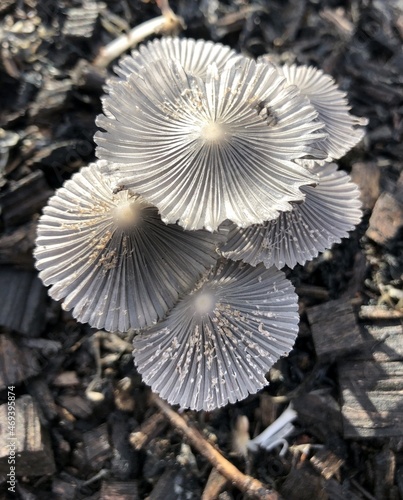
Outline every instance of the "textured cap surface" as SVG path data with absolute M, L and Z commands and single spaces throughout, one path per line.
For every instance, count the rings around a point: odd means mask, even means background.
M 171 404 L 178 404 L 183 408 L 211 410 L 244 398 L 267 385 L 265 374 L 279 357 L 289 353 L 297 336 L 299 320 L 297 298 L 293 287 L 281 271 L 274 268 L 268 270 L 261 266 L 254 268 L 245 264 L 226 261 L 220 263 L 196 288 L 192 293 L 181 300 L 162 323 L 134 338 L 134 354 L 135 363 L 145 382 Z
M 157 209 L 126 189 L 115 193 L 112 178 L 105 178 L 99 173 L 100 164 L 92 164 L 73 176 L 50 200 L 38 225 L 37 247 L 35 251 L 36 265 L 40 271 L 39 275 L 45 285 L 52 285 L 48 292 L 55 300 L 63 300 L 63 305 L 66 310 L 72 309 L 73 316 L 81 322 L 88 322 L 91 326 L 112 331 L 125 331 L 151 325 L 164 317 L 166 313 L 176 302 L 179 296 L 193 286 L 203 272 L 216 262 L 216 249 L 223 236 L 205 231 L 187 232 L 177 225 L 165 225 L 158 214 Z

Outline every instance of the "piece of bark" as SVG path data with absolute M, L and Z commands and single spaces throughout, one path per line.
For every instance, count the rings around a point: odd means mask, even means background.
M 51 382 L 53 386 L 58 387 L 71 387 L 80 385 L 80 381 L 75 371 L 64 371 L 56 376 Z
M 179 498 L 186 498 L 187 495 L 192 495 L 199 499 L 200 495 L 199 487 L 195 479 L 192 480 L 192 478 L 186 471 L 186 469 L 168 468 L 163 472 L 152 491 L 148 497 L 148 500 L 160 500 L 162 497 L 165 500 L 176 500 Z
M 297 469 L 293 468 L 288 475 L 280 489 L 280 493 L 286 500 L 328 500 L 328 497 L 324 489 L 325 480 L 321 477 L 308 465 L 304 464 L 303 466 Z
M 380 362 L 389 361 L 396 361 L 403 360 L 403 325 L 399 324 L 394 325 L 382 326 L 378 324 L 372 325 L 363 325 L 362 332 L 364 344 L 359 350 L 351 356 L 351 359 L 358 360 L 372 360 Z
M 43 377 L 39 376 L 33 378 L 26 383 L 27 389 L 30 394 L 37 403 L 48 422 L 51 422 L 57 418 L 58 414 L 58 410 L 56 405 L 52 394 L 46 381 Z
M 331 479 L 340 469 L 340 467 L 344 464 L 344 460 L 330 451 L 325 449 L 320 449 L 310 460 L 310 462 L 317 471 L 327 480 Z
M 62 395 L 57 398 L 57 403 L 64 408 L 75 417 L 85 419 L 91 416 L 93 412 L 93 406 L 90 401 L 86 398 L 82 396 L 76 395 Z
M 52 482 L 52 495 L 55 500 L 60 500 L 71 499 L 76 498 L 76 495 L 78 487 L 77 483 L 72 481 L 66 481 L 55 477 Z
M 62 34 L 68 37 L 75 38 L 88 38 L 92 37 L 99 14 L 99 6 L 94 2 L 88 1 L 84 1 L 82 7 L 74 7 L 67 10 L 66 13 L 67 18 L 62 29 Z
M 363 343 L 363 339 L 356 321 L 356 316 L 350 303 L 344 299 L 330 301 L 316 306 L 311 307 L 306 310 L 313 337 L 316 352 L 318 357 L 331 358 L 343 355 L 358 349 Z
M 301 424 L 308 428 L 323 441 L 328 441 L 335 434 L 342 434 L 342 422 L 339 403 L 328 393 L 323 391 L 313 391 L 293 399 L 293 407 L 298 414 L 298 419 Z
M 358 162 L 353 165 L 351 172 L 351 180 L 357 184 L 360 189 L 360 199 L 362 203 L 362 208 L 365 210 L 372 210 L 380 194 L 380 188 L 381 170 L 375 162 L 370 162 L 366 163 Z
M 384 191 L 378 199 L 375 205 L 369 222 L 369 226 L 366 232 L 366 236 L 382 246 L 392 239 L 396 237 L 399 231 L 403 226 L 403 202 L 402 198 Z
M 45 326 L 46 300 L 46 290 L 42 283 L 35 272 L 10 268 L 1 265 L 0 270 L 0 326 L 10 329 L 31 337 L 36 337 L 42 332 Z
M 27 221 L 45 205 L 48 199 L 54 193 L 50 189 L 45 179 L 42 171 L 37 170 L 16 181 L 9 181 L 7 188 L 0 195 L 0 200 L 1 216 L 4 224 L 7 228 Z
M 396 469 L 396 457 L 392 450 L 391 450 L 386 447 L 384 449 L 375 455 L 373 463 L 374 469 L 374 496 L 378 499 L 387 499 L 392 498 L 391 493 L 394 486 L 394 481 Z
M 375 305 L 362 305 L 359 312 L 359 318 L 367 320 L 384 320 L 403 319 L 403 310 L 393 309 L 388 308 L 383 306 Z
M 138 491 L 137 485 L 134 481 L 120 482 L 115 481 L 113 482 L 103 482 L 102 485 L 100 495 L 100 500 L 135 500 L 140 499 Z
M 47 433 L 41 425 L 38 410 L 30 395 L 24 395 L 16 400 L 15 409 L 15 435 L 9 437 L 15 445 L 16 461 L 16 476 L 34 476 L 51 474 L 55 472 L 55 465 L 49 437 Z M 0 441 L 0 473 L 9 472 L 8 457 L 10 452 L 8 439 Z M 8 436 L 7 418 L 8 412 L 7 404 L 0 405 L 0 426 L 3 436 Z
M 31 119 L 39 120 L 45 118 L 49 118 L 49 115 L 54 113 L 64 108 L 70 92 L 72 89 L 72 82 L 68 77 L 58 81 L 51 76 L 45 78 L 44 82 L 29 110 L 29 115 Z
M 360 496 L 355 495 L 350 489 L 349 484 L 348 486 L 349 480 L 345 481 L 345 483 L 341 484 L 334 479 L 329 479 L 331 480 L 326 481 L 324 485 L 325 492 L 327 493 L 329 500 L 362 500 L 363 498 L 360 494 Z
M 85 453 L 89 463 L 94 470 L 99 470 L 107 459 L 111 458 L 112 454 L 112 449 L 109 440 L 107 424 L 102 424 L 96 428 L 86 432 L 83 434 L 83 438 Z
M 13 231 L 0 236 L 0 265 L 15 265 L 21 268 L 32 269 L 34 264 L 34 259 L 32 255 L 32 252 L 35 245 L 36 231 L 37 226 L 36 222 L 32 221 L 18 227 Z
M 4 389 L 8 386 L 17 385 L 38 374 L 41 370 L 35 353 L 30 350 L 20 346 L 18 340 L 7 334 L 0 334 L 0 390 Z
M 166 426 L 166 420 L 162 413 L 158 412 L 153 414 L 146 420 L 141 424 L 140 428 L 134 431 L 130 435 L 129 440 L 132 447 L 137 451 L 142 449 L 148 442 L 159 434 Z
M 365 438 L 370 437 L 381 438 L 403 435 L 403 362 L 398 361 L 390 362 L 358 361 L 349 361 L 338 364 L 339 381 L 343 400 L 342 410 L 344 434 L 344 438 Z

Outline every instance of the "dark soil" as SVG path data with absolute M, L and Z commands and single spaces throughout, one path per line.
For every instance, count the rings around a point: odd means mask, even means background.
M 190 420 L 240 469 L 280 492 L 287 499 L 403 499 L 403 332 L 402 328 L 403 128 L 403 6 L 398 1 L 364 0 L 224 0 L 180 0 L 169 3 L 176 14 L 183 17 L 187 27 L 180 35 L 222 42 L 254 58 L 269 51 L 278 61 L 311 64 L 332 75 L 347 94 L 355 115 L 369 118 L 366 138 L 338 163 L 362 186 L 364 218 L 352 236 L 305 266 L 287 272 L 300 294 L 301 332 L 290 357 L 280 360 L 267 376 L 271 384 L 259 394 L 210 413 L 186 412 Z M 0 486 L 6 494 L 24 499 L 201 499 L 212 468 L 158 412 L 132 363 L 130 339 L 92 330 L 76 321 L 47 297 L 45 289 L 36 280 L 32 255 L 37 219 L 50 194 L 75 172 L 94 159 L 95 118 L 101 111 L 102 86 L 111 67 L 104 71 L 91 65 L 101 47 L 136 25 L 161 14 L 152 0 L 2 0 L 0 6 L 0 380 L 0 403 L 7 403 L 7 386 L 15 386 L 16 397 L 38 412 L 42 428 L 25 437 L 16 471 L 18 481 L 15 494 L 8 491 L 5 419 L 0 421 Z M 291 400 L 298 413 L 285 455 L 280 455 L 281 446 L 245 457 L 236 453 L 233 437 L 242 438 L 236 424 L 240 415 L 248 416 L 250 435 L 257 435 L 286 409 Z M 346 304 L 353 323 L 350 351 L 337 344 L 346 319 L 342 314 L 332 328 L 322 328 L 329 345 L 319 349 L 310 320 L 313 307 Z M 227 482 L 213 498 L 230 499 L 245 498 L 241 492 Z M 379 369 L 375 382 L 366 371 L 360 375 L 359 366 Z M 24 434 L 26 422 L 22 421 L 16 431 Z M 359 405 L 348 407 L 352 393 Z

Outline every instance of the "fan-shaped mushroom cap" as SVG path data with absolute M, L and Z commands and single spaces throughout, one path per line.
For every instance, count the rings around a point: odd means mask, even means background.
M 260 225 L 256 225 L 243 229 L 231 223 L 227 242 L 221 247 L 221 252 L 225 257 L 246 262 L 255 265 L 262 262 L 268 268 L 274 265 L 280 268 L 286 265 L 292 268 L 298 263 L 303 264 L 334 244 L 340 242 L 359 222 L 362 216 L 358 187 L 350 181 L 350 177 L 343 171 L 337 171 L 337 165 L 332 163 L 324 166 L 317 165 L 311 170 L 319 176 L 319 184 L 315 187 L 308 186 L 300 189 L 306 194 L 304 203 L 295 204 L 292 211 L 281 213 L 277 220 L 273 220 Z
M 192 293 L 181 300 L 163 322 L 135 337 L 133 354 L 138 370 L 147 384 L 162 397 L 172 404 L 178 404 L 183 408 L 211 410 L 244 398 L 267 385 L 265 374 L 279 357 L 287 355 L 292 348 L 298 331 L 298 314 L 297 297 L 291 284 L 280 270 L 273 268 L 268 270 L 261 266 L 254 268 L 245 264 L 226 261 L 218 265 L 196 288 Z
M 338 159 L 345 155 L 348 151 L 358 144 L 365 134 L 365 130 L 361 127 L 367 123 L 367 119 L 359 118 L 349 113 L 350 109 L 345 93 L 339 90 L 334 80 L 331 76 L 325 74 L 322 70 L 309 66 L 298 66 L 294 64 L 292 65 L 276 66 L 279 72 L 283 74 L 289 84 L 297 86 L 302 94 L 308 97 L 311 103 L 318 113 L 318 119 L 325 124 L 325 129 L 327 133 L 327 137 L 321 140 L 319 144 L 328 154 L 328 160 Z M 265 55 L 258 60 L 264 63 Z
M 288 85 L 274 70 L 245 59 L 240 63 L 233 64 L 219 73 L 215 65 L 210 65 L 204 80 L 191 76 L 176 62 L 161 61 L 145 66 L 140 75 L 132 75 L 125 81 L 113 84 L 104 100 L 104 115 L 98 116 L 97 123 L 104 131 L 95 135 L 98 157 L 109 161 L 106 174 L 118 175 L 122 183 L 140 194 L 158 208 L 165 222 L 177 222 L 187 229 L 202 229 L 215 230 L 223 220 L 230 219 L 242 227 L 277 217 L 279 211 L 292 209 L 289 202 L 304 199 L 299 186 L 315 183 L 316 179 L 304 168 L 292 161 L 318 152 L 312 145 L 325 135 L 318 130 L 324 126 L 314 119 L 318 116 L 306 98 L 301 96 L 296 88 Z
M 39 275 L 45 285 L 52 285 L 48 293 L 56 300 L 63 300 L 63 307 L 67 310 L 72 309 L 73 316 L 81 322 L 88 322 L 91 326 L 112 331 L 126 331 L 152 325 L 164 317 L 168 309 L 172 308 L 181 294 L 191 288 L 204 272 L 217 261 L 216 248 L 224 237 L 205 231 L 185 232 L 180 226 L 163 224 L 156 208 L 128 190 L 116 191 L 113 179 L 103 177 L 99 171 L 102 161 L 84 168 L 72 177 L 49 201 L 39 222 L 38 228 L 37 247 L 35 251 L 36 265 L 40 271 Z
M 228 61 L 235 62 L 243 57 L 227 46 L 209 41 L 172 37 L 164 37 L 142 45 L 136 50 L 132 51 L 131 55 L 123 57 L 113 71 L 123 80 L 128 80 L 132 74 L 141 74 L 143 67 L 153 62 L 157 62 L 161 60 L 177 60 L 188 74 L 204 78 L 206 74 L 208 66 L 213 63 L 217 65 L 218 71 L 222 70 Z M 110 83 L 117 79 L 111 79 Z

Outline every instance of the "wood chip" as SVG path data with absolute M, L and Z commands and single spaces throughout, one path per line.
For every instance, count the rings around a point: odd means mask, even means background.
M 0 303 L 2 307 L 0 309 L 0 325 L 10 330 L 14 330 L 24 335 L 35 337 L 39 335 L 43 330 L 45 326 L 46 298 L 46 290 L 42 283 L 35 272 L 15 269 L 4 266 L 0 266 Z
M 363 339 L 356 321 L 355 313 L 350 303 L 343 299 L 338 300 L 330 301 L 323 304 L 311 307 L 306 310 L 310 324 L 316 352 L 319 357 L 334 357 L 349 353 L 363 345 Z
M 111 458 L 112 451 L 109 440 L 107 424 L 105 423 L 96 428 L 84 433 L 83 437 L 85 452 L 88 462 L 94 470 L 99 470 L 107 459 Z
M 384 191 L 378 199 L 375 205 L 369 222 L 369 226 L 366 232 L 366 235 L 378 244 L 383 245 L 387 242 L 396 237 L 399 231 L 403 226 L 403 200 L 397 198 L 392 194 Z
M 321 449 L 310 459 L 310 462 L 317 471 L 327 480 L 331 479 L 340 469 L 340 467 L 344 464 L 344 460 L 339 457 L 330 451 L 325 449 Z
M 354 164 L 353 163 L 351 175 L 352 181 L 358 185 L 360 189 L 360 197 L 364 210 L 372 210 L 380 194 L 380 183 L 381 171 L 375 162 L 358 162 Z
M 47 184 L 42 172 L 38 170 L 29 174 L 17 181 L 10 181 L 7 188 L 0 195 L 0 206 L 2 219 L 5 226 L 8 227 L 27 221 L 45 205 L 48 199 L 53 193 Z
M 38 374 L 41 369 L 37 360 L 35 353 L 30 350 L 20 346 L 18 342 L 11 336 L 7 334 L 0 334 L 0 390 L 4 389 L 8 386 L 17 385 Z
M 55 472 L 55 466 L 52 449 L 50 443 L 49 437 L 41 425 L 38 410 L 30 395 L 24 395 L 16 400 L 15 413 L 16 417 L 15 424 L 15 435 L 13 440 L 17 456 L 16 463 L 18 476 L 34 476 L 51 474 Z M 0 473 L 9 472 L 9 466 L 7 462 L 9 451 L 7 439 L 0 441 Z M 7 429 L 7 405 L 0 405 L 0 428 Z
M 342 410 L 344 433 L 344 438 L 363 438 L 374 437 L 378 438 L 396 436 L 401 436 L 403 432 L 403 362 L 398 361 L 377 363 L 370 361 L 349 361 L 340 363 L 338 367 L 339 380 L 343 401 Z
M 118 482 L 103 482 L 102 485 L 100 495 L 100 500 L 135 500 L 140 499 L 138 491 L 137 485 L 134 481 L 128 482 Z

